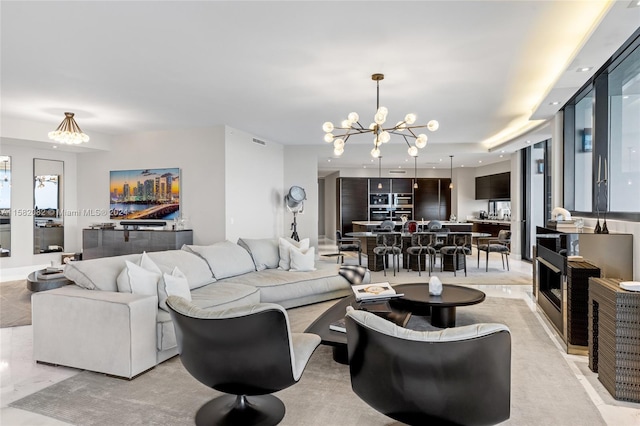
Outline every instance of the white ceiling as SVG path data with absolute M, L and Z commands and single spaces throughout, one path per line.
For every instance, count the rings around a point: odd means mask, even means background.
M 1 109 L 3 120 L 20 119 L 49 124 L 52 130 L 62 121 L 64 111 L 73 111 L 84 132 L 117 135 L 135 132 L 226 125 L 246 131 L 262 139 L 289 145 L 309 145 L 324 172 L 340 167 L 360 167 L 370 163 L 371 135 L 355 136 L 348 140 L 343 157 L 327 162 L 333 155 L 332 145 L 323 142 L 322 122 L 340 122 L 351 110 L 359 113 L 365 126 L 373 119 L 377 92 L 370 74 L 385 73 L 380 89 L 380 103 L 389 109 L 389 122 L 400 121 L 408 111 L 417 113 L 419 125 L 437 118 L 441 129 L 429 135 L 429 145 L 419 153 L 419 167 L 449 167 L 448 155 L 455 155 L 454 166 L 496 163 L 504 146 L 506 156 L 526 140 L 539 141 L 549 136 L 549 126 L 521 138 L 516 137 L 552 116 L 568 99 L 640 25 L 640 10 L 635 1 L 514 1 L 366 1 L 228 2 L 213 1 L 69 2 L 1 2 Z M 382 148 L 384 167 L 413 166 L 403 139 L 394 139 Z M 577 72 L 578 67 L 593 67 L 589 72 Z

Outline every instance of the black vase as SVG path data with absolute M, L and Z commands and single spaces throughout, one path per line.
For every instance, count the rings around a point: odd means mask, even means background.
M 602 234 L 608 234 L 609 232 L 607 225 L 606 218 L 605 216 L 603 224 L 601 231 Z
M 602 232 L 602 230 L 599 219 L 598 217 L 596 225 L 594 229 L 594 233 L 597 234 L 603 233 Z

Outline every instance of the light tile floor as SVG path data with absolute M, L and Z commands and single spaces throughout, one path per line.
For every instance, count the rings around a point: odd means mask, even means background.
M 32 350 L 33 346 L 31 326 L 0 328 L 0 425 L 15 426 L 64 425 L 68 424 L 54 419 L 7 406 L 12 402 L 76 374 L 79 370 L 68 368 L 37 364 L 33 361 Z M 538 318 L 540 326 L 544 328 L 569 367 L 574 373 L 602 415 L 608 425 L 623 426 L 640 425 L 640 404 L 615 401 L 599 382 L 596 375 L 587 368 L 587 357 L 566 354 L 560 337 L 542 314 L 537 310 L 530 286 L 514 285 L 469 285 L 486 292 L 488 297 L 516 298 L 524 300 Z M 385 278 L 375 273 L 373 277 L 374 281 L 386 280 L 392 283 L 400 282 L 417 273 L 401 271 L 396 278 L 389 274 Z M 511 269 L 531 273 L 531 263 L 511 259 Z M 319 245 L 319 254 L 334 252 L 335 247 L 330 240 Z M 346 263 L 357 263 L 357 258 L 348 258 Z
M 562 338 L 537 306 L 532 293 L 532 286 L 516 285 L 495 285 L 473 284 L 474 279 L 470 277 L 469 283 L 464 285 L 482 290 L 489 297 L 511 298 L 524 300 L 537 318 L 541 327 L 545 330 L 551 340 L 555 345 L 572 372 L 583 386 L 593 403 L 599 410 L 607 425 L 614 426 L 640 426 L 640 403 L 633 403 L 615 400 L 597 379 L 597 373 L 593 373 L 588 367 L 588 357 L 584 356 L 567 354 Z M 388 281 L 392 284 L 407 282 L 417 279 L 417 272 L 407 272 L 401 268 L 395 278 L 389 269 L 385 277 L 382 272 L 372 272 L 372 282 Z M 510 270 L 526 273 L 532 276 L 532 263 L 514 259 L 510 256 Z M 318 251 L 319 254 L 334 253 L 336 249 L 335 243 L 329 240 L 321 241 Z M 476 253 L 475 248 L 468 262 L 468 270 L 477 270 L 475 260 Z M 345 264 L 358 264 L 357 255 L 350 253 L 345 258 Z M 506 271 L 491 272 L 491 267 L 486 275 L 486 281 L 490 282 L 490 274 L 505 274 L 510 272 Z M 366 265 L 366 255 L 363 259 L 363 265 Z M 429 279 L 423 275 L 423 279 L 425 282 Z M 438 271 L 435 275 L 442 274 Z M 500 262 L 494 259 L 492 262 Z M 485 264 L 481 263 L 482 269 Z

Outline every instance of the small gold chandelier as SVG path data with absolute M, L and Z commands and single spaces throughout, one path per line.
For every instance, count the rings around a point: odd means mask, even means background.
M 49 138 L 57 142 L 67 144 L 78 144 L 89 141 L 89 136 L 83 133 L 73 117 L 74 117 L 74 113 L 69 112 L 65 112 L 65 117 L 56 130 L 48 133 Z
M 388 112 L 387 108 L 379 106 L 379 82 L 384 79 L 384 75 L 377 73 L 372 75 L 372 80 L 376 81 L 377 89 L 376 112 L 374 116 L 374 122 L 370 124 L 369 128 L 364 128 L 359 121 L 359 115 L 355 112 L 351 112 L 346 119 L 342 121 L 339 127 L 335 126 L 330 122 L 323 123 L 323 129 L 326 133 L 324 137 L 325 142 L 334 144 L 334 155 L 341 156 L 344 151 L 344 146 L 351 135 L 371 133 L 374 135 L 374 147 L 371 151 L 372 157 L 377 158 L 380 156 L 380 145 L 389 142 L 392 134 L 402 136 L 407 144 L 409 155 L 415 157 L 418 155 L 418 150 L 425 147 L 428 139 L 426 133 L 416 134 L 412 129 L 426 128 L 430 131 L 436 131 L 439 127 L 439 123 L 435 120 L 431 120 L 425 125 L 414 125 L 417 117 L 412 113 L 407 114 L 403 121 L 398 122 L 395 126 L 389 127 L 384 127 Z M 336 136 L 332 132 L 337 129 L 345 132 Z M 409 142 L 408 137 L 415 139 L 415 144 L 413 145 Z

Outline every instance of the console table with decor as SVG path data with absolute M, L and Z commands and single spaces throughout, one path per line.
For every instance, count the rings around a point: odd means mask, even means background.
M 615 399 L 640 403 L 640 292 L 628 291 L 620 287 L 621 279 L 601 278 L 589 278 L 588 325 L 589 367 L 593 372 L 597 372 L 599 380 Z
M 85 260 L 97 258 L 139 253 L 148 252 L 180 249 L 183 244 L 193 244 L 193 230 L 148 230 L 150 229 L 129 230 L 110 228 L 105 229 L 83 229 L 83 247 L 82 258 Z

